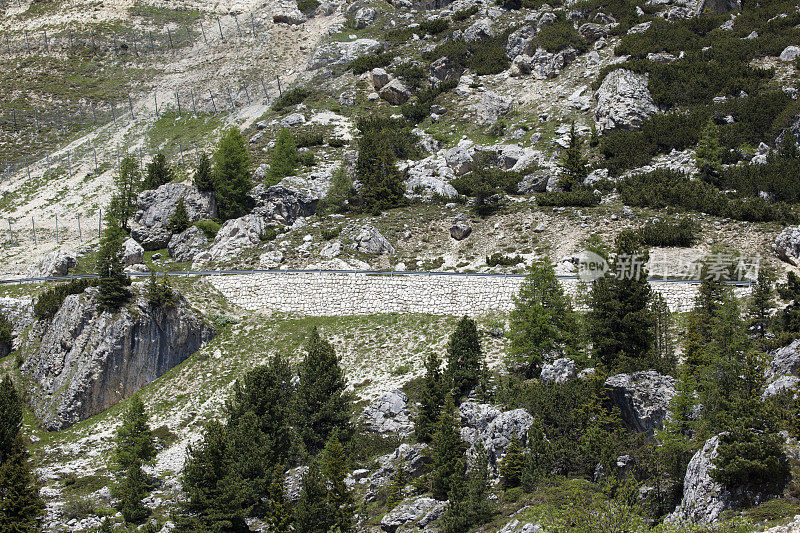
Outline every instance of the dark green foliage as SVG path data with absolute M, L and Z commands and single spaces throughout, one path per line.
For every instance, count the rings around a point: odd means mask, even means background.
M 436 424 L 440 416 L 441 408 L 445 400 L 445 392 L 446 384 L 440 367 L 442 362 L 435 353 L 430 352 L 425 362 L 426 373 L 423 379 L 420 395 L 420 406 L 419 413 L 415 421 L 415 435 L 420 442 L 429 442 L 434 432 Z
M 720 442 L 717 450 L 718 456 L 713 460 L 715 468 L 710 471 L 712 479 L 730 489 L 746 486 L 779 495 L 791 477 L 788 461 L 782 447 L 784 440 L 776 431 L 761 427 L 755 428 L 738 425 L 719 436 Z
M 137 161 L 131 156 L 126 156 L 121 161 L 118 173 L 115 177 L 115 182 L 116 190 L 112 196 L 106 215 L 106 225 L 112 225 L 117 224 L 124 229 L 128 230 L 128 223 L 134 214 L 136 209 L 136 195 L 140 188 L 142 179 Z
M 647 357 L 654 341 L 655 318 L 651 308 L 652 292 L 644 265 L 648 257 L 648 251 L 642 248 L 637 236 L 631 233 L 623 233 L 618 236 L 617 254 L 612 264 L 612 269 L 617 275 L 613 277 L 602 277 L 594 282 L 590 295 L 590 309 L 587 316 L 588 332 L 598 359 L 607 369 L 627 372 L 646 369 L 648 362 Z
M 226 427 L 215 421 L 211 421 L 205 428 L 202 441 L 198 444 L 190 446 L 187 453 L 187 462 L 183 472 L 182 482 L 186 498 L 184 505 L 184 516 L 178 521 L 179 531 L 248 531 L 244 521 L 250 510 L 245 501 L 251 490 L 234 468 L 234 455 Z
M 795 214 L 779 204 L 770 204 L 761 198 L 730 198 L 708 183 L 697 180 L 692 180 L 682 174 L 668 170 L 659 169 L 649 173 L 633 175 L 623 180 L 617 187 L 622 200 L 627 205 L 660 209 L 668 206 L 679 207 L 688 210 L 737 219 L 750 221 L 795 220 Z
M 647 222 L 639 231 L 641 237 L 642 243 L 648 246 L 665 247 L 689 247 L 695 244 L 699 240 L 700 224 L 689 218 L 681 218 L 676 220 L 659 220 Z
M 773 277 L 770 271 L 762 267 L 759 270 L 755 284 L 752 285 L 750 298 L 747 309 L 748 321 L 748 328 L 751 334 L 755 339 L 763 341 L 767 335 L 771 325 L 772 320 L 771 311 L 775 307 L 773 283 Z
M 158 153 L 153 158 L 151 162 L 147 164 L 146 173 L 142 187 L 145 190 L 157 189 L 159 187 L 172 181 L 174 177 L 173 170 L 167 161 L 166 156 L 162 153 Z
M 449 501 L 441 520 L 443 533 L 467 533 L 473 527 L 486 521 L 491 517 L 493 510 L 492 506 L 486 497 L 489 487 L 487 454 L 481 442 L 476 445 L 476 452 L 466 476 L 466 480 L 460 479 L 454 484 L 449 495 Z
M 672 333 L 673 321 L 669 308 L 665 299 L 661 293 L 654 293 L 651 304 L 651 308 L 654 319 L 654 330 L 651 363 L 647 365 L 663 374 L 674 374 L 677 363 L 677 359 L 674 349 L 674 342 Z
M 564 350 L 572 347 L 577 333 L 576 316 L 548 259 L 542 263 L 532 266 L 531 271 L 521 285 L 519 294 L 515 298 L 515 309 L 511 312 L 509 336 L 510 341 L 509 358 L 516 365 L 521 365 L 529 376 L 537 375 L 546 354 L 554 350 Z
M 155 441 L 149 426 L 144 404 L 139 396 L 134 396 L 130 401 L 129 405 L 123 416 L 123 420 L 116 434 L 116 446 L 114 454 L 115 465 L 121 480 L 113 489 L 114 496 L 118 499 L 117 508 L 122 514 L 126 522 L 133 523 L 139 522 L 147 518 L 150 512 L 142 503 L 142 499 L 147 496 L 151 487 L 142 469 L 142 465 L 151 463 L 156 456 Z
M 202 192 L 210 192 L 214 190 L 214 184 L 213 173 L 211 165 L 211 160 L 204 151 L 200 156 L 194 178 L 194 185 Z
M 350 63 L 349 68 L 353 70 L 354 74 L 358 75 L 376 68 L 388 66 L 394 58 L 394 54 L 387 52 L 379 52 L 377 53 L 365 54 L 355 59 Z
M 591 207 L 599 205 L 601 199 L 600 195 L 596 194 L 592 188 L 586 187 L 581 187 L 568 192 L 548 192 L 542 193 L 536 196 L 537 204 L 541 206 L 564 207 Z
M 436 97 L 455 88 L 458 80 L 455 79 L 442 82 L 436 85 L 418 91 L 413 100 L 402 105 L 401 112 L 406 119 L 413 124 L 417 124 L 430 117 L 431 111 L 431 107 Z
M 33 310 L 36 318 L 42 320 L 51 318 L 57 313 L 66 297 L 72 294 L 79 294 L 85 291 L 85 289 L 96 284 L 95 280 L 83 279 L 78 279 L 63 283 L 55 284 L 41 293 L 37 298 Z
M 338 429 L 338 437 L 347 442 L 352 434 L 350 423 L 350 396 L 345 392 L 346 384 L 343 372 L 339 364 L 339 359 L 330 343 L 320 337 L 318 330 L 315 328 L 311 330 L 307 344 L 307 355 L 298 367 L 300 382 L 297 388 L 297 428 L 306 450 L 310 453 L 315 453 L 322 449 L 332 431 Z
M 218 222 L 211 220 L 201 220 L 193 223 L 193 225 L 199 229 L 212 241 L 221 227 L 221 226 Z
M 537 417 L 528 429 L 527 440 L 527 445 L 523 455 L 523 468 L 521 473 L 520 482 L 523 487 L 526 491 L 530 491 L 545 477 L 549 474 L 555 464 L 555 456 L 552 449 L 553 445 L 547 438 L 541 422 Z
M 327 533 L 333 524 L 327 499 L 326 481 L 320 470 L 319 463 L 315 460 L 309 465 L 308 470 L 303 477 L 300 495 L 294 511 L 294 521 L 295 531 L 300 531 L 312 533 Z
M 320 469 L 327 483 L 326 502 L 329 511 L 328 515 L 331 523 L 329 528 L 344 533 L 351 531 L 353 524 L 355 507 L 352 494 L 345 483 L 345 479 L 349 471 L 346 453 L 338 437 L 338 430 L 334 429 L 331 433 L 321 454 Z
M 523 177 L 520 172 L 507 171 L 491 166 L 488 158 L 479 158 L 475 165 L 475 169 L 469 173 L 455 179 L 451 183 L 461 195 L 475 198 L 474 210 L 481 216 L 488 216 L 497 210 L 499 204 L 492 199 L 505 193 L 516 193 L 518 184 Z
M 319 213 L 334 213 L 346 211 L 350 200 L 354 195 L 353 181 L 344 167 L 342 165 L 334 171 L 331 181 L 331 184 L 326 197 L 322 200 L 318 206 Z
M 582 141 L 576 132 L 574 123 L 572 121 L 568 145 L 563 151 L 559 163 L 559 168 L 562 170 L 559 178 L 559 184 L 565 192 L 569 192 L 578 187 L 582 184 L 588 173 L 587 162 L 582 153 Z
M 449 40 L 444 42 L 431 51 L 423 53 L 423 58 L 431 63 L 441 57 L 448 57 L 454 64 L 456 68 L 468 68 L 478 75 L 488 75 L 500 73 L 507 69 L 510 63 L 505 51 L 505 46 L 510 32 L 506 31 L 494 37 L 484 39 L 471 43 L 467 43 L 462 40 Z
M 249 165 L 250 161 L 245 142 L 239 128 L 231 128 L 223 134 L 214 156 L 214 188 L 220 219 L 226 220 L 244 215 L 247 211 L 248 203 L 248 193 L 252 187 Z
M 503 485 L 508 488 L 521 485 L 523 473 L 525 469 L 525 458 L 524 449 L 517 438 L 513 438 L 505 452 L 505 455 L 500 462 L 499 471 Z
M 800 154 L 789 149 L 786 145 L 777 151 L 769 154 L 766 164 L 760 165 L 739 165 L 727 168 L 721 172 L 721 187 L 734 189 L 747 196 L 758 196 L 762 191 L 768 194 L 777 201 L 796 203 L 800 201 L 800 158 Z M 784 138 L 791 144 L 791 136 L 787 134 Z
M 778 319 L 779 321 L 778 326 L 783 333 L 788 333 L 795 334 L 800 332 L 800 278 L 796 273 L 789 271 L 787 275 L 786 283 L 778 286 L 778 293 L 781 299 L 788 302 L 788 305 L 779 312 Z
M 447 354 L 447 374 L 452 386 L 456 401 L 460 396 L 467 394 L 479 384 L 481 376 L 481 370 L 483 363 L 483 357 L 479 335 L 475 321 L 467 317 L 463 317 L 458 323 L 455 330 L 450 336 Z
M 800 510 L 796 502 L 783 498 L 776 498 L 763 503 L 749 510 L 747 514 L 750 519 L 756 522 L 763 522 L 794 517 Z
M 712 184 L 718 184 L 722 170 L 723 149 L 720 143 L 720 133 L 719 129 L 713 121 L 709 120 L 703 132 L 695 152 L 695 160 L 700 178 Z
M 321 236 L 325 241 L 329 241 L 339 236 L 341 232 L 341 227 L 335 227 L 333 228 L 323 228 L 321 232 Z
M 279 464 L 274 470 L 268 493 L 268 500 L 266 519 L 273 533 L 291 533 L 292 511 L 286 497 L 284 489 L 283 476 L 284 470 Z
M 324 137 L 322 133 L 318 131 L 311 130 L 307 131 L 302 131 L 294 133 L 293 136 L 296 148 L 302 148 L 306 147 L 319 146 L 324 144 Z
M 467 8 L 461 10 L 457 10 L 452 16 L 453 22 L 460 22 L 468 19 L 478 13 L 479 9 L 478 5 L 474 5 Z
M 270 163 L 269 175 L 271 182 L 276 183 L 285 177 L 293 174 L 299 163 L 297 149 L 294 138 L 288 128 L 283 128 L 280 132 L 277 138 L 274 146 L 270 152 Z
M 0 356 L 5 356 L 12 350 L 12 325 L 8 318 L 4 315 L 0 315 Z
M 362 134 L 358 142 L 358 157 L 356 163 L 356 176 L 362 186 L 359 192 L 358 199 L 361 209 L 373 213 L 379 213 L 384 210 L 399 206 L 404 202 L 405 187 L 403 182 L 404 176 L 396 167 L 395 161 L 397 156 L 396 148 L 404 149 L 404 144 L 398 143 L 397 134 L 400 128 L 397 122 L 380 119 L 367 119 L 359 122 L 359 129 Z
M 151 306 L 164 308 L 167 309 L 175 306 L 176 297 L 167 281 L 167 277 L 163 274 L 158 281 L 158 276 L 155 272 L 151 272 L 147 290 L 148 301 Z
M 497 251 L 496 253 L 486 257 L 486 265 L 491 267 L 496 266 L 513 266 L 520 263 L 524 262 L 524 258 L 518 255 L 514 256 L 508 256 L 503 254 Z
M 536 40 L 538 46 L 550 52 L 558 52 L 571 46 L 581 53 L 589 49 L 589 43 L 581 36 L 575 28 L 571 20 L 561 19 L 552 24 L 545 25 L 537 35 Z
M 404 80 L 411 89 L 416 90 L 420 88 L 428 79 L 428 69 L 419 64 L 410 62 L 403 62 L 394 67 L 393 72 L 395 76 Z
M 320 3 L 319 0 L 299 0 L 297 4 L 299 10 L 305 14 L 309 16 L 313 14 L 315 10 L 319 7 Z
M 124 271 L 124 265 L 122 257 L 125 234 L 121 227 L 109 224 L 105 229 L 101 240 L 97 258 L 98 287 L 99 287 L 98 307 L 100 311 L 115 311 L 125 304 L 132 295 L 128 287 L 132 283 Z
M 181 197 L 176 204 L 175 210 L 169 220 L 167 227 L 174 234 L 181 233 L 190 227 L 189 215 L 183 198 Z
M 21 431 L 23 410 L 22 402 L 11 379 L 6 375 L 0 383 L 0 531 L 12 533 L 34 533 L 39 531 L 39 518 L 44 507 L 35 483 Z
M 122 475 L 124 476 L 118 485 L 114 487 L 112 493 L 117 500 L 116 509 L 121 513 L 126 523 L 137 523 L 141 522 L 149 516 L 150 510 L 143 505 L 142 501 L 150 491 L 150 486 L 145 474 L 140 466 L 130 466 Z
M 432 448 L 433 462 L 430 477 L 431 489 L 435 498 L 442 500 L 448 499 L 453 488 L 458 484 L 463 483 L 465 465 L 463 457 L 464 451 L 464 445 L 460 437 L 458 420 L 452 395 L 448 395 L 446 401 L 436 425 L 431 444 Z
M 688 371 L 692 372 L 696 369 L 708 363 L 707 351 L 711 340 L 712 325 L 717 318 L 720 310 L 727 296 L 725 287 L 722 282 L 711 277 L 704 277 L 701 281 L 694 307 L 689 315 L 687 327 L 685 349 L 685 363 Z
M 306 150 L 304 151 L 299 151 L 297 154 L 297 159 L 299 163 L 305 166 L 310 167 L 315 165 L 316 159 L 314 153 L 310 151 Z
M 436 19 L 423 21 L 419 23 L 419 30 L 424 33 L 430 35 L 436 35 L 443 32 L 449 28 L 449 20 L 442 18 Z
M 302 87 L 299 87 L 282 92 L 284 93 L 274 100 L 272 104 L 272 109 L 275 111 L 281 111 L 287 108 L 301 103 L 311 95 L 311 91 Z

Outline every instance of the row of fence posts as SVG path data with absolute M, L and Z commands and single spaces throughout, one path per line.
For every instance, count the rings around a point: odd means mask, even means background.
M 38 246 L 39 242 L 43 242 L 42 238 L 38 237 L 35 218 L 32 214 L 31 219 L 31 227 L 34 246 Z M 9 238 L 10 245 L 19 244 L 19 238 L 15 239 L 15 235 L 11 219 L 7 219 L 10 240 Z M 80 213 L 76 213 L 76 217 L 79 242 L 83 242 L 83 233 Z M 55 215 L 55 242 L 58 243 L 61 241 L 61 235 L 59 229 L 59 222 L 58 215 Z M 103 218 L 102 209 L 99 209 L 97 233 L 99 239 L 102 232 L 102 226 Z
M 177 30 L 174 39 L 171 28 L 166 26 L 168 48 L 172 52 L 180 42 Z M 50 41 L 56 39 L 55 35 L 48 36 L 46 28 L 42 32 L 43 49 L 50 54 Z M 139 57 L 139 40 L 135 31 L 132 31 L 130 40 L 134 55 Z M 29 56 L 32 55 L 31 32 L 24 30 L 25 50 Z M 73 52 L 75 43 L 78 41 L 70 28 L 67 32 L 68 42 L 68 50 Z M 209 40 L 202 20 L 197 20 L 204 43 L 208 46 Z M 192 35 L 192 31 L 189 26 L 184 26 L 186 41 L 191 46 L 195 44 Z M 257 33 L 254 15 L 250 13 L 250 28 L 253 39 L 257 39 Z M 118 39 L 116 32 L 112 32 L 112 48 L 118 48 L 118 43 L 128 44 L 128 41 Z M 151 52 L 157 51 L 156 42 L 152 31 L 148 30 L 148 34 Z M 220 17 L 216 17 L 217 26 L 220 40 L 224 42 L 225 38 Z M 238 17 L 233 15 L 239 38 L 243 38 L 247 32 L 243 33 Z M 94 31 L 89 30 L 89 39 L 94 50 L 98 49 L 97 41 Z M 6 32 L 5 39 L 5 50 L 8 55 L 13 55 L 9 36 Z M 146 44 L 142 51 L 146 51 Z

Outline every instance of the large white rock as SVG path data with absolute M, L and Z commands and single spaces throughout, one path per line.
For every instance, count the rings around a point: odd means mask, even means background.
M 440 517 L 443 513 L 447 503 L 427 496 L 422 496 L 403 501 L 383 517 L 381 521 L 381 530 L 388 533 L 395 533 L 399 527 L 415 522 L 421 527 L 425 526 L 430 522 Z
M 577 369 L 574 361 L 569 358 L 560 358 L 549 364 L 545 364 L 542 368 L 540 379 L 544 382 L 564 383 L 577 377 Z
M 609 73 L 605 78 L 596 93 L 597 105 L 595 116 L 598 129 L 602 132 L 615 129 L 636 129 L 640 127 L 645 119 L 658 111 L 648 88 L 648 79 L 646 75 L 640 75 L 626 69 L 618 69 Z
M 771 358 L 769 365 L 765 372 L 765 376 L 769 382 L 773 381 L 782 376 L 796 375 L 800 373 L 800 339 L 797 339 L 788 345 L 772 351 L 769 355 Z
M 128 238 L 123 244 L 123 262 L 124 266 L 131 266 L 135 264 L 139 264 L 143 262 L 144 251 L 143 247 L 132 238 Z
M 487 91 L 482 96 L 475 108 L 477 116 L 477 123 L 481 125 L 491 125 L 496 124 L 500 117 L 506 114 L 511 110 L 513 101 L 510 97 L 501 96 L 493 91 Z
M 69 269 L 74 268 L 77 264 L 77 256 L 76 252 L 72 250 L 59 249 L 49 253 L 35 266 L 29 271 L 28 276 L 33 278 L 42 277 L 64 276 L 69 273 Z
M 336 41 L 325 44 L 317 48 L 313 53 L 308 63 L 308 70 L 316 70 L 321 68 L 339 66 L 345 66 L 358 57 L 365 54 L 369 54 L 377 52 L 381 46 L 377 40 L 371 39 L 358 39 L 353 41 L 342 42 Z
M 367 431 L 382 434 L 391 433 L 406 437 L 413 432 L 414 426 L 407 404 L 408 398 L 402 391 L 393 390 L 374 401 L 365 408 L 360 419 Z
M 168 225 L 179 200 L 183 199 L 190 223 L 205 219 L 212 219 L 217 217 L 217 207 L 213 194 L 199 191 L 196 187 L 178 183 L 169 183 L 152 190 L 144 191 L 137 196 L 137 211 L 134 216 L 132 227 L 131 236 L 142 245 L 145 250 L 155 250 L 166 248 L 172 235 Z
M 800 226 L 786 227 L 776 238 L 774 246 L 776 254 L 780 259 L 793 265 L 798 265 L 798 259 L 800 256 Z
M 782 52 L 779 57 L 781 61 L 787 62 L 791 62 L 796 60 L 800 55 L 800 47 L 796 46 L 787 46 Z
M 663 429 L 663 424 L 669 412 L 669 404 L 676 391 L 676 380 L 673 376 L 662 375 L 655 371 L 651 370 L 626 374 L 619 374 L 608 378 L 605 383 L 612 401 L 620 410 L 623 421 L 628 428 L 633 430 L 652 434 L 656 430 Z
M 528 430 L 532 424 L 534 419 L 525 409 L 517 409 L 503 412 L 491 405 L 468 401 L 459 405 L 459 413 L 462 425 L 461 434 L 462 439 L 473 447 L 479 441 L 483 443 L 491 467 L 496 468 L 506 449 L 513 439 L 525 442 Z

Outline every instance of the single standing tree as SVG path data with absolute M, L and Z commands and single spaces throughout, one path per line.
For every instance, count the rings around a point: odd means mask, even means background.
M 283 128 L 279 133 L 274 146 L 270 152 L 269 165 L 270 163 L 269 176 L 272 182 L 277 183 L 281 179 L 293 174 L 299 163 L 297 153 L 297 148 L 293 137 L 290 132 L 289 128 Z
M 699 175 L 703 180 L 713 184 L 718 184 L 722 168 L 722 158 L 724 150 L 720 142 L 720 133 L 719 129 L 712 119 L 710 119 L 703 131 L 695 153 L 695 160 L 698 170 Z
M 662 373 L 672 374 L 675 370 L 677 363 L 674 351 L 674 344 L 672 336 L 672 317 L 665 298 L 659 293 L 654 293 L 651 305 L 654 321 L 654 343 L 652 348 L 653 356 L 652 367 Z
M 167 160 L 165 155 L 160 152 L 154 156 L 152 160 L 147 166 L 145 179 L 142 188 L 146 190 L 158 189 L 157 188 L 172 181 L 174 177 L 174 172 Z
M 291 533 L 292 515 L 290 504 L 287 500 L 284 488 L 284 469 L 282 465 L 277 465 L 274 470 L 268 493 L 268 503 L 266 517 L 271 533 Z
M 139 396 L 134 396 L 130 401 L 129 406 L 124 415 L 122 423 L 117 432 L 117 442 L 115 452 L 115 461 L 121 480 L 114 490 L 114 494 L 118 499 L 117 509 L 121 512 L 126 522 L 134 523 L 144 520 L 149 514 L 149 510 L 142 504 L 142 500 L 150 490 L 150 486 L 141 466 L 152 462 L 156 454 L 153 437 L 149 426 L 144 404 Z
M 486 521 L 492 515 L 492 507 L 486 497 L 489 485 L 488 472 L 488 458 L 483 444 L 479 441 L 476 445 L 475 455 L 466 474 L 466 479 L 462 478 L 455 483 L 448 497 L 449 501 L 442 518 L 442 533 L 467 533 L 473 527 Z M 466 462 L 465 458 L 461 458 L 462 467 Z
M 447 372 L 455 394 L 459 397 L 468 393 L 479 384 L 483 359 L 479 334 L 475 321 L 467 317 L 463 317 L 459 322 L 449 340 L 447 357 L 448 363 Z
M 10 378 L 6 375 L 0 384 L 0 531 L 14 533 L 34 533 L 40 530 L 39 518 L 44 508 L 32 474 L 27 452 L 22 435 L 22 402 Z
M 361 185 L 359 192 L 359 202 L 363 210 L 376 214 L 384 210 L 399 206 L 403 202 L 405 191 L 402 174 L 396 167 L 396 157 L 392 149 L 386 132 L 376 128 L 369 128 L 364 130 L 358 144 L 359 149 L 356 164 L 356 176 Z
M 430 352 L 425 364 L 426 371 L 421 392 L 419 413 L 415 422 L 415 433 L 419 442 L 429 442 L 433 434 L 445 397 L 445 381 L 441 369 L 441 362 L 439 358 L 434 352 Z
M 184 199 L 182 197 L 178 199 L 175 209 L 168 223 L 168 229 L 174 234 L 178 234 L 183 232 L 189 228 L 191 224 L 189 218 Z
M 299 383 L 296 394 L 298 431 L 308 453 L 315 453 L 323 448 L 331 432 L 335 429 L 339 430 L 339 438 L 347 442 L 352 434 L 350 419 L 351 406 L 350 397 L 346 392 L 346 382 L 336 354 L 333 347 L 325 340 L 321 338 L 317 329 L 312 328 L 307 345 L 307 355 L 299 366 Z
M 522 284 L 519 294 L 515 299 L 515 307 L 510 316 L 510 359 L 515 363 L 523 366 L 531 377 L 538 373 L 546 355 L 556 350 L 563 351 L 573 346 L 577 331 L 577 322 L 569 300 L 556 276 L 552 265 L 547 258 L 540 264 L 534 265 Z
M 512 438 L 511 442 L 507 448 L 505 454 L 500 462 L 499 473 L 504 486 L 509 487 L 515 487 L 520 485 L 525 465 L 525 458 L 524 449 L 517 438 Z
M 136 197 L 142 183 L 141 175 L 138 164 L 135 158 L 131 156 L 126 156 L 120 162 L 119 172 L 115 178 L 116 191 L 112 196 L 107 213 L 107 224 L 112 225 L 115 223 L 127 231 L 129 228 L 129 221 L 133 216 L 136 210 Z
M 250 161 L 245 142 L 239 128 L 230 128 L 222 137 L 214 156 L 214 187 L 220 219 L 226 220 L 242 216 L 247 213 L 248 199 L 247 195 L 253 185 L 249 168 Z
M 354 514 L 354 503 L 352 495 L 344 481 L 348 473 L 347 460 L 344 448 L 338 438 L 338 430 L 333 430 L 322 452 L 320 469 L 327 482 L 327 488 L 326 499 L 330 515 L 333 523 L 332 527 L 338 532 L 345 533 L 352 530 Z
M 773 283 L 772 275 L 762 267 L 759 271 L 756 282 L 752 287 L 751 295 L 748 307 L 749 329 L 752 335 L 757 339 L 763 343 L 771 324 L 771 311 L 775 307 Z
M 12 336 L 13 330 L 12 325 L 8 318 L 4 315 L 0 315 L 0 358 L 6 356 L 12 349 Z
M 582 141 L 576 131 L 574 121 L 571 126 L 568 145 L 562 153 L 559 165 L 561 171 L 559 183 L 563 190 L 568 192 L 580 186 L 588 175 L 587 162 L 582 153 Z
M 115 224 L 110 224 L 105 228 L 98 252 L 97 263 L 97 271 L 99 278 L 99 310 L 104 311 L 116 311 L 132 296 L 128 287 L 131 283 L 129 277 L 124 273 L 123 252 L 123 245 L 125 234 L 122 228 Z
M 210 159 L 204 151 L 199 157 L 197 168 L 194 177 L 194 183 L 198 190 L 202 192 L 214 192 L 214 178 Z
M 459 483 L 463 482 L 464 470 L 463 456 L 464 452 L 464 446 L 460 436 L 459 425 L 456 414 L 456 410 L 452 395 L 448 395 L 447 399 L 440 415 L 432 441 L 433 464 L 430 477 L 431 489 L 435 498 L 442 500 L 447 499 L 452 489 Z
M 302 480 L 300 495 L 295 508 L 294 517 L 295 531 L 311 533 L 328 533 L 334 524 L 328 504 L 326 481 L 320 470 L 317 460 L 313 460 Z

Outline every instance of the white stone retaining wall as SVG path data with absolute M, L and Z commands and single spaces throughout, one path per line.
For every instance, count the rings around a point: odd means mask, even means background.
M 524 278 L 468 275 L 378 275 L 362 273 L 323 272 L 259 273 L 255 274 L 210 276 L 209 281 L 231 302 L 245 309 L 275 311 L 310 316 L 363 315 L 383 313 L 416 313 L 458 316 L 476 316 L 494 312 L 508 312 L 514 308 L 513 296 L 517 294 Z M 652 281 L 653 288 L 663 294 L 671 310 L 681 312 L 689 311 L 694 305 L 698 284 Z M 573 279 L 563 279 L 562 283 L 575 302 L 586 296 L 587 288 Z M 745 296 L 750 290 L 745 287 L 736 287 L 737 296 Z

